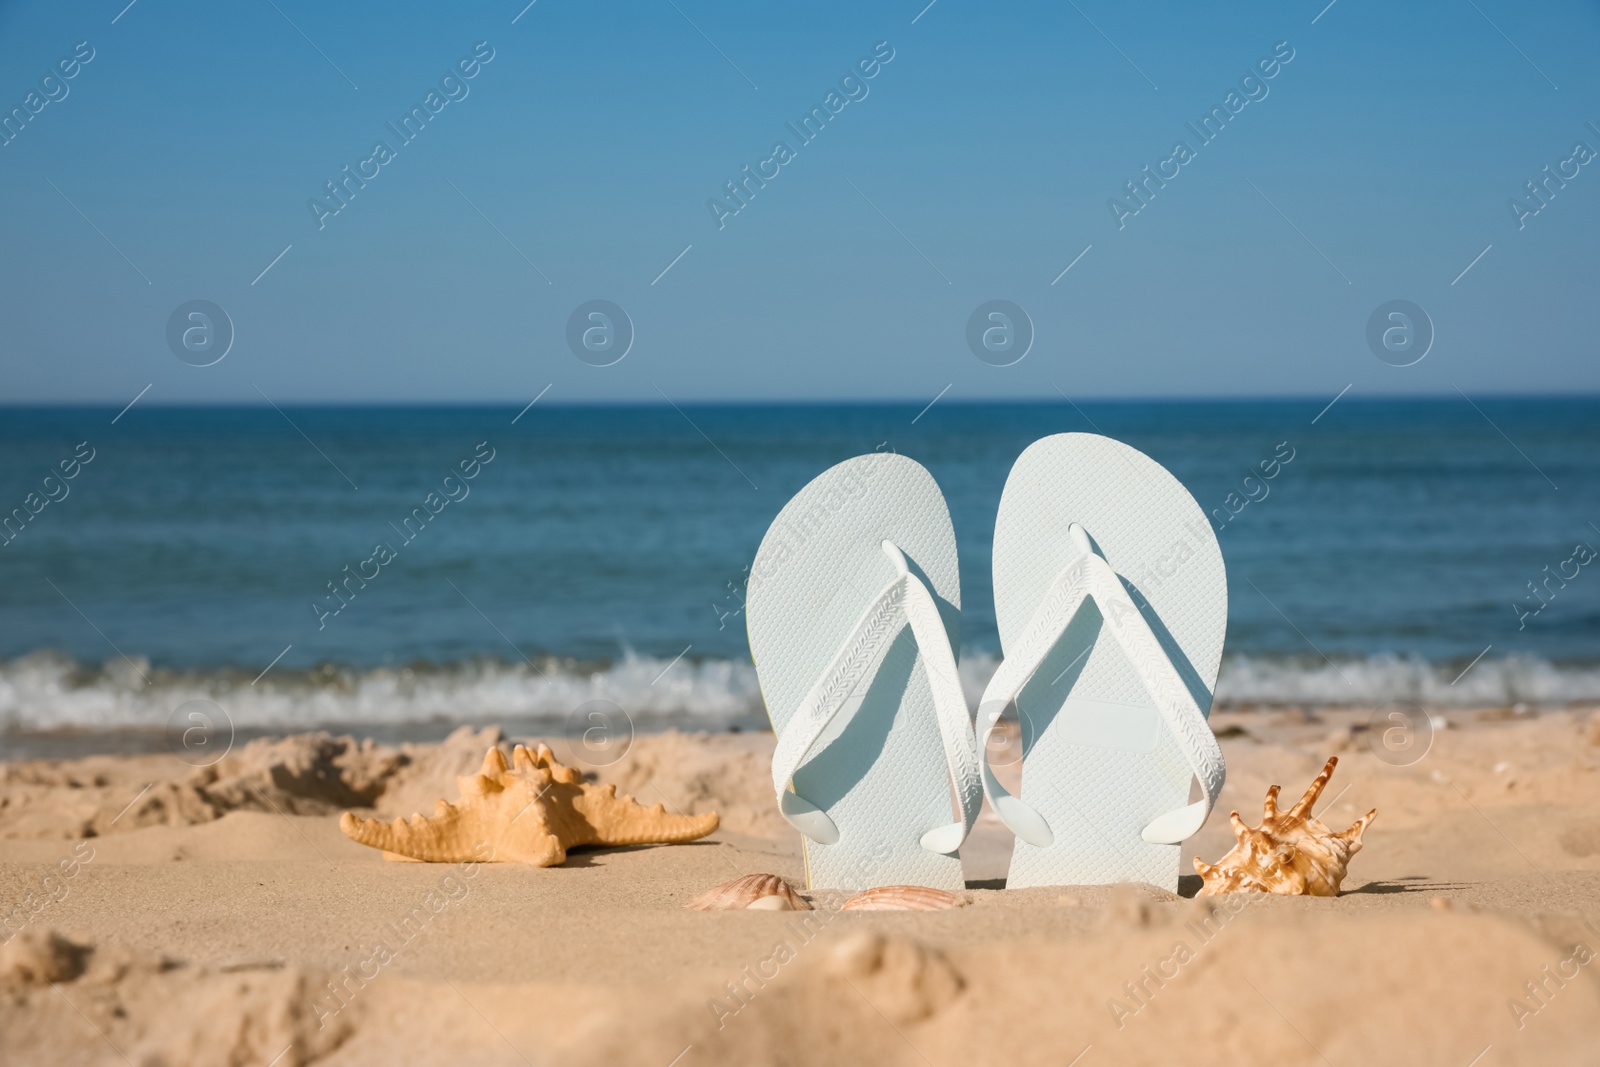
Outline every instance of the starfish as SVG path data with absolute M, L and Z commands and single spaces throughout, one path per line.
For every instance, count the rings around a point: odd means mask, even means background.
M 360 844 L 384 850 L 386 857 L 434 862 L 509 861 L 547 867 L 563 863 L 569 849 L 585 845 L 618 846 L 652 843 L 679 843 L 701 838 L 718 829 L 718 814 L 668 815 L 661 804 L 646 808 L 629 796 L 617 797 L 615 786 L 586 782 L 577 770 L 560 764 L 542 743 L 535 753 L 520 745 L 515 747 L 510 768 L 501 750 L 489 748 L 479 773 L 457 778 L 461 798 L 455 804 L 439 799 L 433 816 L 418 815 L 385 823 L 346 812 L 340 818 L 340 830 Z

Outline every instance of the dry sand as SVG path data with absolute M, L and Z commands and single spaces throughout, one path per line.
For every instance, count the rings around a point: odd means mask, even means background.
M 1365 712 L 1217 712 L 1230 774 L 1217 816 L 1184 850 L 1214 861 L 1233 843 L 1224 814 L 1235 807 L 1254 823 L 1268 783 L 1298 794 L 1332 751 L 1342 759 L 1320 813 L 1339 827 L 1373 806 L 1380 812 L 1339 899 L 1237 897 L 1195 900 L 1143 885 L 1001 891 L 1010 838 L 988 814 L 967 849 L 968 905 L 942 913 L 836 913 L 829 893 L 816 913 L 688 912 L 681 905 L 708 887 L 752 871 L 801 877 L 798 840 L 773 814 L 767 779 L 770 735 L 641 735 L 625 758 L 598 773 L 648 803 L 723 814 L 723 829 L 698 844 L 576 852 L 562 868 L 391 864 L 340 835 L 336 814 L 347 807 L 406 815 L 454 793 L 453 775 L 474 769 L 499 731 L 459 731 L 442 745 L 378 747 L 320 735 L 252 742 L 203 772 L 166 755 L 0 764 L 0 917 L 16 931 L 0 951 L 0 1063 L 153 1065 L 644 1064 L 1078 1065 L 1144 1064 L 1407 1065 L 1595 1064 L 1600 1052 L 1600 858 L 1600 722 L 1584 709 L 1549 713 L 1449 712 L 1426 757 L 1407 767 L 1388 766 L 1370 752 Z

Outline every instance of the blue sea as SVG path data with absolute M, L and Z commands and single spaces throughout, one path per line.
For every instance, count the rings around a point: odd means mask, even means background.
M 1170 468 L 1213 517 L 1229 570 L 1230 626 L 1218 701 L 1237 706 L 1402 701 L 1465 706 L 1600 702 L 1600 527 L 1600 400 L 1587 398 L 1364 399 L 1354 396 L 1290 400 L 811 406 L 575 407 L 378 407 L 30 408 L 0 409 L 0 510 L 9 515 L 0 549 L 0 727 L 14 749 L 29 737 L 159 728 L 183 701 L 209 698 L 245 731 L 338 727 L 373 735 L 430 735 L 460 723 L 560 719 L 592 699 L 613 702 L 642 728 L 670 724 L 721 728 L 765 722 L 745 642 L 742 606 L 747 566 L 768 523 L 791 494 L 831 463 L 885 446 L 926 464 L 947 494 L 962 554 L 963 670 L 974 692 L 993 668 L 997 647 L 988 574 L 993 517 L 1010 463 L 1034 438 L 1063 431 L 1097 431 L 1133 444 Z

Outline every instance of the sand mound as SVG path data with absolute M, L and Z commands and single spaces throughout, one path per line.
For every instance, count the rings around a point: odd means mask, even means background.
M 67 761 L 42 760 L 0 766 L 0 838 L 47 839 L 85 838 L 127 832 L 150 826 L 184 826 L 209 822 L 235 810 L 277 811 L 289 814 L 329 814 L 347 806 L 369 806 L 409 759 L 403 751 L 324 733 L 251 741 L 209 767 L 196 769 L 169 755 L 101 757 Z
M 323 814 L 331 808 L 368 807 L 383 793 L 389 780 L 409 758 L 398 750 L 367 741 L 316 733 L 253 741 L 196 774 L 187 784 L 203 793 L 214 806 L 224 810 L 239 810 L 261 805 L 265 796 L 296 814 Z
M 25 987 L 69 981 L 82 973 L 87 948 L 73 943 L 53 930 L 29 927 L 0 947 L 0 987 Z
M 382 819 L 432 812 L 436 801 L 457 796 L 456 777 L 476 772 L 488 747 L 497 746 L 509 757 L 513 744 L 498 727 L 460 727 L 440 743 L 391 746 L 323 732 L 253 740 L 209 766 L 197 770 L 168 755 L 0 764 L 0 838 L 67 839 L 103 836 L 153 826 L 189 826 L 213 821 L 234 810 L 314 816 L 335 815 L 347 809 L 370 809 Z M 564 739 L 547 740 L 560 758 L 599 781 L 613 783 L 648 804 L 659 802 L 687 815 L 717 810 L 730 830 L 760 836 L 773 836 L 783 827 L 771 804 L 768 768 L 771 735 L 689 735 L 671 732 L 635 738 L 629 750 L 615 764 L 597 765 Z
M 893 1024 L 907 1024 L 926 1019 L 950 1003 L 960 994 L 964 983 L 960 976 L 939 952 L 916 941 L 869 930 L 858 930 L 844 936 L 831 950 L 824 964 L 827 974 L 854 988 Z
M 327 974 L 269 964 L 200 969 L 114 945 L 103 947 L 76 944 L 52 930 L 30 929 L 0 948 L 0 987 L 8 994 L 0 999 L 0 1061 L 9 1063 L 128 1062 L 144 1067 L 208 1064 L 249 1067 L 309 1064 L 338 1048 L 358 1024 L 360 1004 L 334 1014 L 317 1010 L 317 997 L 327 1001 Z
M 331 815 L 350 808 L 376 808 L 383 814 L 404 814 L 431 809 L 435 800 L 454 795 L 454 777 L 476 768 L 489 745 L 509 747 L 500 729 L 461 727 L 440 744 L 389 746 L 323 732 L 250 741 L 208 767 L 194 769 L 172 756 L 96 757 L 67 761 L 46 760 L 0 765 L 0 839 L 66 839 L 102 836 L 154 826 L 189 826 L 213 821 L 232 811 L 254 811 L 292 815 Z

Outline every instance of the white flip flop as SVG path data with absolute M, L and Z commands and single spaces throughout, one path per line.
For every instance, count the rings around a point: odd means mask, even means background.
M 965 886 L 957 850 L 976 821 L 983 799 L 971 719 L 955 669 L 959 632 L 959 579 L 954 531 L 943 496 L 931 475 L 915 461 L 885 451 L 844 461 L 815 478 L 783 508 L 764 537 L 750 571 L 746 604 L 748 637 L 763 696 L 778 740 L 773 760 L 773 786 L 784 818 L 803 834 L 808 887 L 855 889 L 904 883 L 958 891 Z M 960 817 L 952 822 L 952 782 Z
M 984 785 L 990 804 L 1017 836 L 1007 883 L 1011 887 L 1140 881 L 1176 891 L 1182 841 L 1204 825 L 1224 781 L 1223 755 L 1207 722 L 1226 631 L 1227 587 L 1220 546 L 1200 506 L 1168 470 L 1131 446 L 1095 434 L 1071 433 L 1040 439 L 1022 453 L 1005 482 L 992 543 L 996 620 L 1005 657 L 980 702 L 977 732 L 983 754 L 1002 711 L 1015 700 L 1022 726 L 1023 764 L 1019 796 L 1007 794 L 983 759 Z M 1201 800 L 1190 804 L 1191 779 L 1200 782 Z

